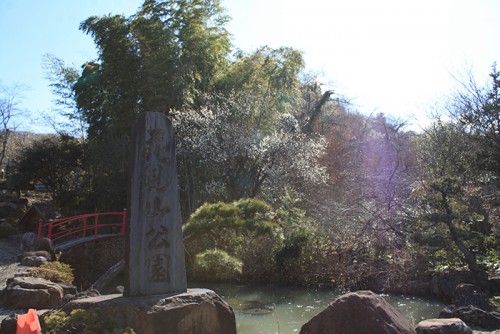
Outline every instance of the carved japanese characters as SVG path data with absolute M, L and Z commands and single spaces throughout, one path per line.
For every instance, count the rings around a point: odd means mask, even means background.
M 164 114 L 153 112 L 147 112 L 140 114 L 134 127 L 132 143 L 132 158 L 130 172 L 129 198 L 130 202 L 130 220 L 127 243 L 127 266 L 128 280 L 124 294 L 129 296 L 184 292 L 187 288 L 184 258 L 184 251 L 181 226 L 178 183 L 176 170 L 174 130 L 168 118 Z

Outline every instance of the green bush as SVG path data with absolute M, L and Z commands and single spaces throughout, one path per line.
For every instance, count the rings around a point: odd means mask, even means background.
M 254 231 L 258 234 L 263 234 L 272 233 L 278 226 L 275 222 L 271 221 L 274 217 L 271 206 L 261 200 L 254 198 L 243 198 L 233 203 L 233 205 L 237 207 L 239 216 L 243 223 L 244 228 L 250 231 Z
M 198 208 L 191 216 L 188 222 L 183 227 L 183 232 L 186 237 L 194 236 L 199 237 L 216 230 L 237 228 L 241 226 L 242 222 L 239 216 L 239 211 L 237 207 L 230 203 L 219 202 L 215 203 L 207 203 Z
M 269 205 L 262 201 L 254 198 L 249 199 L 245 198 L 232 203 L 216 202 L 218 203 L 207 203 L 198 208 L 191 216 L 187 223 L 183 226 L 183 230 L 185 237 L 194 238 L 198 238 L 217 231 L 218 234 L 221 230 L 240 230 L 245 233 L 252 232 L 256 232 L 260 234 L 268 233 L 279 226 L 272 221 L 272 209 Z
M 240 277 L 248 281 L 257 282 L 269 281 L 274 273 L 274 256 L 275 248 L 280 244 L 281 232 L 281 227 L 277 224 L 272 207 L 263 201 L 255 198 L 244 198 L 231 203 L 220 202 L 204 204 L 193 213 L 187 223 L 183 227 L 184 239 L 188 256 L 186 258 L 188 274 L 199 280 L 233 280 L 234 272 Z M 216 249 L 223 251 L 245 265 L 226 263 L 230 268 L 240 268 L 235 271 L 225 272 L 223 277 L 215 277 L 220 273 L 211 272 L 205 264 L 208 260 L 200 260 L 204 251 Z M 217 261 L 224 263 L 225 259 L 220 255 Z
M 42 324 L 43 333 L 51 334 L 66 333 L 75 333 L 92 334 L 96 333 L 103 334 L 135 334 L 134 330 L 128 327 L 124 329 L 119 327 L 113 318 L 104 314 L 98 310 L 85 310 L 77 309 L 72 311 L 69 315 L 62 311 L 57 311 L 43 317 Z
M 238 259 L 229 255 L 227 252 L 217 249 L 211 249 L 197 255 L 196 256 L 193 270 L 194 280 L 224 282 L 238 280 L 242 273 L 243 263 Z
M 56 283 L 60 282 L 72 284 L 74 279 L 73 270 L 70 265 L 57 261 L 47 262 L 36 268 L 31 271 L 32 276 L 46 279 Z

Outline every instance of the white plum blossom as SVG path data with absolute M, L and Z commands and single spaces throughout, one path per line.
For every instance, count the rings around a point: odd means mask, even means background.
M 196 177 L 197 190 L 206 192 L 201 196 L 206 200 L 225 199 L 260 196 L 266 188 L 282 189 L 291 183 L 304 182 L 324 182 L 326 178 L 326 171 L 317 160 L 324 154 L 325 144 L 324 138 L 318 135 L 305 134 L 300 129 L 294 115 L 285 114 L 275 118 L 274 123 L 260 124 L 254 112 L 249 111 L 253 106 L 233 100 L 214 103 L 198 110 L 190 109 L 174 112 L 173 122 L 177 133 L 177 150 L 180 161 L 190 160 L 191 183 Z M 180 168 L 189 168 L 182 164 Z M 217 198 L 206 198 L 214 195 Z

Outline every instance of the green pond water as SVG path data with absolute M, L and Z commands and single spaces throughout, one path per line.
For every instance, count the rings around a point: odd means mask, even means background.
M 278 334 L 300 333 L 300 327 L 321 311 L 336 298 L 342 294 L 331 290 L 317 290 L 301 288 L 293 288 L 273 286 L 254 286 L 231 284 L 189 284 L 194 288 L 207 288 L 213 290 L 231 305 L 235 312 L 238 334 Z M 445 305 L 439 301 L 407 296 L 382 295 L 407 318 L 411 324 L 416 324 L 424 319 L 436 318 Z
M 300 327 L 321 311 L 342 293 L 330 290 L 297 288 L 273 286 L 257 286 L 230 284 L 220 284 L 190 283 L 189 288 L 207 288 L 214 291 L 232 306 L 236 315 L 237 329 L 238 334 L 287 334 L 300 333 Z M 407 296 L 382 295 L 408 319 L 411 324 L 415 324 L 424 319 L 436 318 L 445 305 L 439 301 Z M 16 313 L 21 314 L 24 310 L 6 310 L 0 308 L 0 321 L 8 314 Z

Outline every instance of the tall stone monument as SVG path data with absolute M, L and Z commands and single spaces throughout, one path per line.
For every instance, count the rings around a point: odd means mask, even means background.
M 130 220 L 128 226 L 126 254 L 126 268 L 128 276 L 124 292 L 124 296 L 139 296 L 185 292 L 187 288 L 183 241 L 181 223 L 178 182 L 176 168 L 174 129 L 169 119 L 163 114 L 156 112 L 145 112 L 139 115 L 133 129 L 132 148 L 132 157 L 129 178 L 129 198 Z

